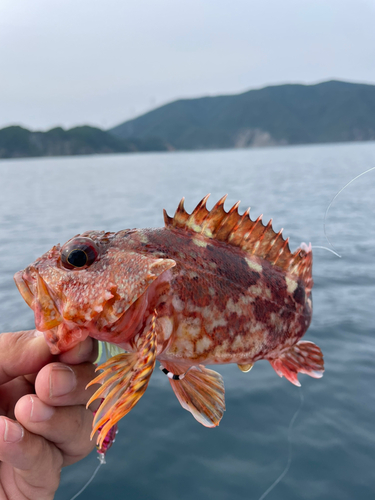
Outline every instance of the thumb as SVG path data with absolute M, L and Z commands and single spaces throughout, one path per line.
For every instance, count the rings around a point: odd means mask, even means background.
M 59 484 L 60 478 L 60 473 L 63 461 L 62 455 L 54 445 L 40 436 L 30 433 L 17 422 L 5 417 L 0 417 L 0 461 L 0 484 L 8 499 L 33 500 L 52 500 Z
M 45 341 L 43 336 L 36 330 L 23 331 L 11 333 L 4 333 L 0 334 L 0 385 L 5 383 L 21 375 L 25 375 L 38 372 L 41 368 L 50 362 L 53 358 Z

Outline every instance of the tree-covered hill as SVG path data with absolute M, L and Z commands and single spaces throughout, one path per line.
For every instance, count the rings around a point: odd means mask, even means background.
M 33 132 L 19 126 L 10 126 L 0 130 L 0 158 L 30 157 L 41 156 L 56 156 L 111 153 L 120 152 L 151 151 L 167 150 L 167 146 L 159 139 L 150 138 L 144 139 L 142 138 L 129 140 L 116 137 L 109 133 L 98 128 L 87 126 L 77 127 L 67 130 L 60 127 L 52 129 L 46 132 Z
M 314 85 L 301 85 L 293 84 L 274 86 L 248 91 L 243 94 L 178 100 L 165 105 L 107 131 L 88 126 L 76 127 L 68 130 L 58 127 L 45 132 L 34 132 L 18 126 L 7 127 L 0 130 L 0 158 L 117 153 L 123 152 L 207 149 L 318 143 L 375 140 L 375 85 L 358 84 L 336 81 L 330 81 Z
M 301 85 L 293 84 L 274 86 L 248 91 L 243 94 L 178 100 L 151 111 L 139 117 L 121 124 L 109 131 L 117 137 L 131 139 L 138 138 L 157 137 L 176 149 L 200 149 L 241 147 L 273 145 L 375 140 L 375 86 L 337 81 L 330 81 L 314 85 Z

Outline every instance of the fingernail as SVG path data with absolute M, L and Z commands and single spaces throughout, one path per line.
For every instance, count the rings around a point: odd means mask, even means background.
M 41 422 L 50 419 L 55 412 L 54 408 L 45 404 L 41 401 L 39 399 L 35 399 L 30 395 L 31 405 L 31 410 L 29 418 L 31 422 Z
M 10 443 L 14 443 L 18 442 L 22 439 L 24 434 L 24 430 L 22 426 L 16 422 L 12 421 L 8 419 L 4 419 L 5 424 L 4 437 L 4 442 Z
M 72 369 L 65 365 L 57 365 L 59 366 L 54 366 L 50 375 L 50 397 L 57 397 L 65 395 L 71 392 L 76 386 L 76 378 L 74 373 Z

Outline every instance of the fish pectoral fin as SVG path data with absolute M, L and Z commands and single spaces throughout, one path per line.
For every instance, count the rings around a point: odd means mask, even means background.
M 139 350 L 135 353 L 124 353 L 116 355 L 100 366 L 95 370 L 104 370 L 97 377 L 88 384 L 88 387 L 94 384 L 101 383 L 101 387 L 97 390 L 87 403 L 86 408 L 95 400 L 99 398 L 104 398 L 99 408 L 95 414 L 91 438 L 94 436 L 95 432 L 99 430 L 97 445 L 101 447 L 106 436 L 112 427 L 135 406 L 144 393 L 148 385 L 150 378 L 155 366 L 156 356 L 156 330 L 155 326 L 156 312 L 155 312 L 149 329 L 146 333 L 142 335 Z
M 167 374 L 172 388 L 182 407 L 191 413 L 198 422 L 207 427 L 213 427 L 218 426 L 225 410 L 225 392 L 223 380 L 221 375 L 214 371 L 206 368 L 202 365 L 185 368 L 176 364 L 163 361 L 163 365 L 170 375 Z M 181 379 L 176 379 L 176 375 L 180 375 Z
M 323 354 L 318 346 L 312 342 L 306 341 L 299 341 L 293 346 L 281 353 L 279 357 L 275 359 L 269 359 L 270 363 L 278 375 L 286 378 L 292 383 L 297 386 L 301 385 L 296 374 L 303 373 L 315 378 L 320 378 L 323 376 L 324 366 Z

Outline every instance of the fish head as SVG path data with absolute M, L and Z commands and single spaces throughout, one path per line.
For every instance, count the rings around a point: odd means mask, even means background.
M 125 230 L 118 233 L 91 231 L 75 236 L 63 245 L 56 245 L 24 270 L 17 273 L 14 278 L 17 286 L 24 299 L 34 312 L 36 329 L 43 332 L 52 353 L 57 354 L 70 349 L 90 335 L 96 338 L 100 338 L 101 333 L 113 328 L 136 301 L 141 298 L 159 276 L 176 264 L 174 260 L 157 258 L 134 251 L 131 246 L 126 244 L 127 238 L 131 238 L 132 230 Z

